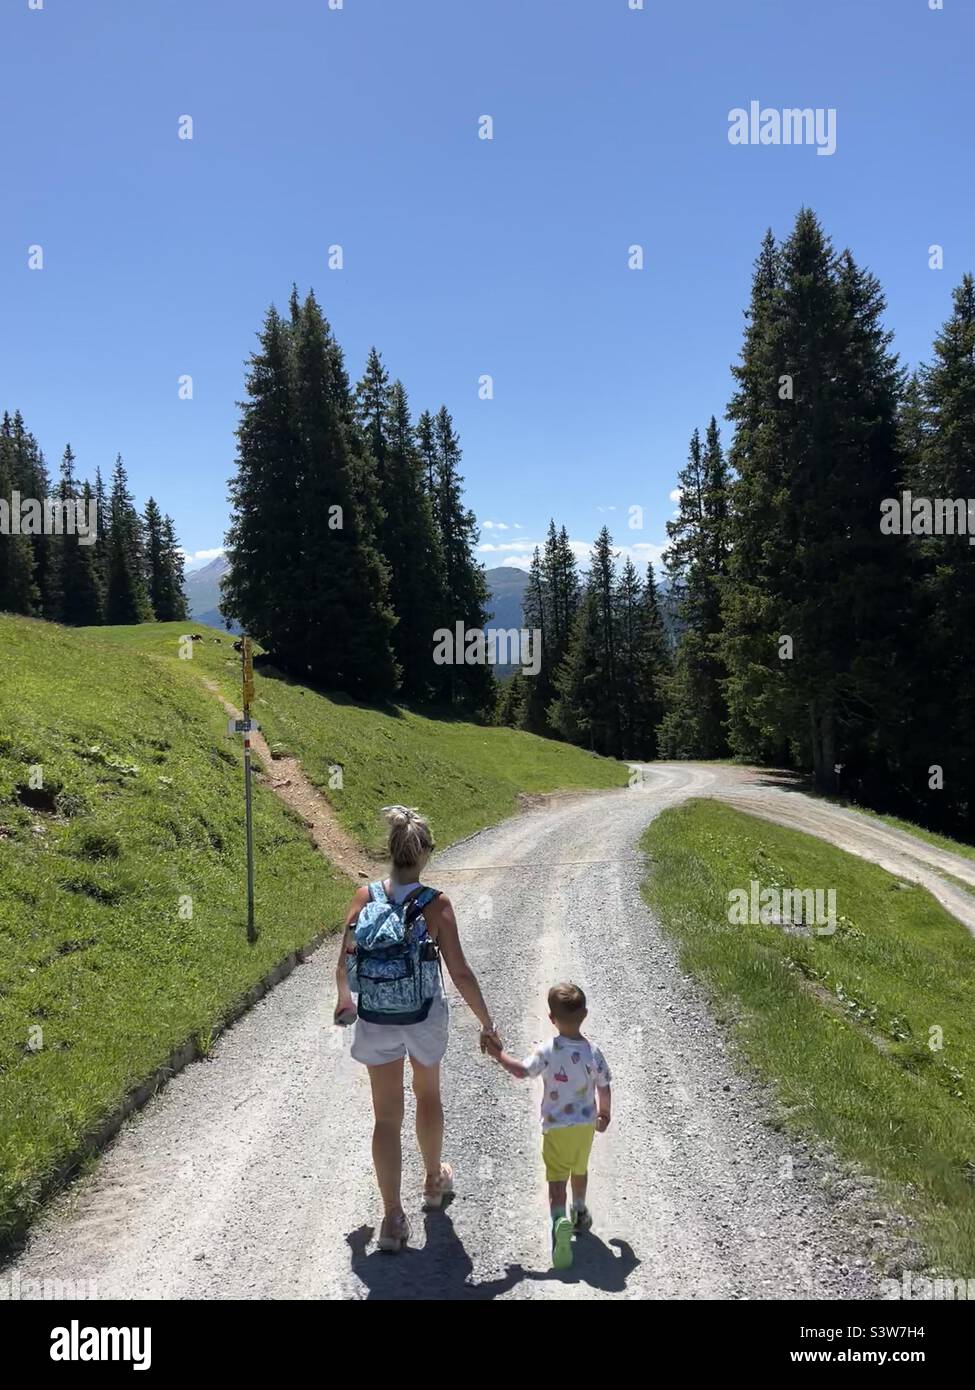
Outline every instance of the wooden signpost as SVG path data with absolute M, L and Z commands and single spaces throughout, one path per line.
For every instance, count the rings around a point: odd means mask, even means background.
M 254 890 L 251 773 L 251 748 L 250 735 L 261 727 L 251 719 L 250 710 L 254 697 L 252 644 L 250 637 L 242 638 L 242 695 L 243 719 L 232 718 L 228 722 L 228 732 L 232 734 L 241 733 L 244 738 L 245 805 L 247 872 L 247 939 L 252 943 L 257 940 L 254 918 Z

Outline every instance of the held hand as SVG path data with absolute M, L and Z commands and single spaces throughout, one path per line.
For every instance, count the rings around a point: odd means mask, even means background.
M 608 1114 L 602 1112 L 597 1116 L 596 1128 L 598 1133 L 603 1133 L 608 1129 L 611 1118 Z
M 494 1026 L 489 1029 L 482 1028 L 480 1035 L 479 1043 L 482 1054 L 488 1054 L 496 1058 L 502 1049 L 502 1042 Z

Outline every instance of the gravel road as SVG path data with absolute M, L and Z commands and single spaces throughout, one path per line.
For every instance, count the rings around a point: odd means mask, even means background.
M 398 1258 L 379 1254 L 372 1240 L 379 1213 L 371 1166 L 368 1084 L 348 1053 L 349 1033 L 332 1027 L 334 945 L 328 944 L 220 1039 L 211 1060 L 190 1067 L 123 1130 L 93 1171 L 50 1207 L 5 1278 L 89 1281 L 98 1298 L 770 1298 L 877 1297 L 879 1279 L 864 1250 L 880 1216 L 868 1189 L 770 1127 L 764 1096 L 734 1070 L 723 1035 L 640 896 L 639 833 L 654 815 L 690 795 L 711 795 L 823 836 L 913 879 L 939 866 L 975 884 L 975 865 L 777 785 L 773 778 L 733 768 L 680 764 L 649 769 L 643 789 L 552 799 L 441 854 L 428 876 L 456 900 L 462 938 L 509 1049 L 519 1054 L 548 1033 L 544 992 L 560 977 L 580 981 L 591 1000 L 587 1033 L 603 1048 L 614 1074 L 614 1124 L 594 1145 L 590 1190 L 595 1232 L 576 1243 L 576 1263 L 566 1276 L 550 1271 L 535 1082 L 516 1083 L 476 1050 L 476 1024 L 456 997 L 444 1081 L 448 1158 L 455 1167 L 459 1195 L 445 1213 L 419 1214 L 420 1163 L 406 1129 L 404 1203 L 413 1222 L 413 1249 Z

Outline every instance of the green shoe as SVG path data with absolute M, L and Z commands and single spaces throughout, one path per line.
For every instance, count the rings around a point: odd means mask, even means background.
M 573 1256 L 571 1243 L 573 1230 L 572 1221 L 564 1216 L 557 1219 L 553 1227 L 553 1252 L 552 1261 L 554 1269 L 560 1270 L 571 1268 Z

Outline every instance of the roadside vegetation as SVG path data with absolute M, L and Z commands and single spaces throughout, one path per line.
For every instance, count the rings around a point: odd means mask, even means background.
M 789 1127 L 815 1135 L 888 1185 L 892 1200 L 912 1217 L 932 1263 L 943 1272 L 966 1278 L 975 1268 L 975 939 L 924 890 L 806 834 L 778 827 L 710 800 L 696 800 L 664 812 L 647 829 L 642 844 L 652 863 L 644 894 L 664 926 L 678 938 L 684 965 L 705 984 L 752 1067 L 775 1088 Z M 832 888 L 836 894 L 836 931 L 823 935 L 788 924 L 734 925 L 729 920 L 729 891 L 748 888 L 753 880 L 764 888 Z

